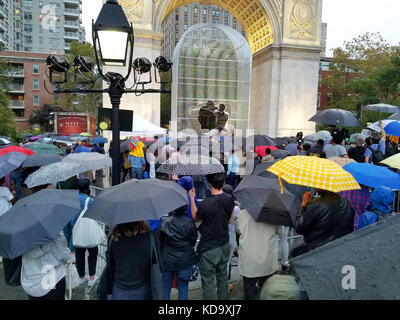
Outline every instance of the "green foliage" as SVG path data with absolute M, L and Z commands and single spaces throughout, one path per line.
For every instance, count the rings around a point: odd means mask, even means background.
M 9 108 L 9 101 L 4 91 L 0 90 L 0 136 L 6 136 L 11 138 L 15 138 L 17 135 L 17 126 L 15 120 L 15 115 L 13 111 Z
M 52 132 L 54 131 L 54 127 L 50 124 L 50 119 L 52 119 L 51 112 L 59 112 L 63 111 L 60 107 L 47 104 L 44 104 L 41 108 L 34 111 L 31 116 L 29 120 L 30 124 L 39 124 L 41 128 L 42 131 L 47 132 Z

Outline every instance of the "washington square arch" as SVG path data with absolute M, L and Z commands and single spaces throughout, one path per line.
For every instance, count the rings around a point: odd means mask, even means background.
M 162 21 L 177 8 L 193 2 L 199 2 L 204 5 L 218 5 L 231 13 L 241 24 L 245 30 L 252 55 L 249 128 L 260 134 L 266 134 L 273 137 L 282 136 L 292 136 L 301 130 L 306 135 L 315 132 L 315 124 L 308 121 L 316 112 L 318 84 L 318 76 L 321 48 L 321 32 L 322 0 L 177 0 L 119 0 L 129 21 L 133 23 L 135 39 L 134 57 L 146 57 L 153 61 L 160 55 L 163 38 Z M 148 94 L 139 97 L 132 95 L 123 95 L 121 109 L 132 109 L 137 114 L 158 125 L 160 121 L 160 96 Z M 105 105 L 110 107 L 109 99 L 105 96 L 103 100 Z M 111 71 L 112 67 L 105 70 Z

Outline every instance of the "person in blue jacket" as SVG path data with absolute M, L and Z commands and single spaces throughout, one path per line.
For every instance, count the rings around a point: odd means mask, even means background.
M 193 181 L 192 177 L 188 176 L 183 176 L 178 182 L 179 185 L 184 188 L 187 192 L 188 204 L 187 213 L 187 217 L 191 219 L 192 219 L 191 208 L 191 204 L 190 197 L 188 193 L 189 191 L 193 189 Z M 196 195 L 195 197 L 195 202 L 197 208 L 198 206 L 198 200 Z
M 394 200 L 394 192 L 389 188 L 381 186 L 375 189 L 371 196 L 370 200 L 370 204 L 367 208 L 367 211 L 361 215 L 357 229 L 358 230 L 375 223 L 384 218 L 392 213 L 392 207 Z

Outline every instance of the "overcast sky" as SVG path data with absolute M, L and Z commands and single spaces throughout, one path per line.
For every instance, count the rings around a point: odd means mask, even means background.
M 328 32 L 327 55 L 331 54 L 330 49 L 335 47 L 342 46 L 344 41 L 350 41 L 355 37 L 366 32 L 381 32 L 384 38 L 389 41 L 392 45 L 399 45 L 400 41 L 400 0 L 323 0 L 324 4 L 323 9 L 323 21 L 328 23 Z M 102 6 L 102 0 L 83 0 L 83 22 L 86 29 L 86 39 L 91 42 L 91 23 L 92 19 L 96 19 Z

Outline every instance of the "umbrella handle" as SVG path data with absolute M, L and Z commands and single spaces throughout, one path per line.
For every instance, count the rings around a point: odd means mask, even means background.
M 278 176 L 279 181 L 281 190 L 281 194 L 283 194 L 284 193 L 283 188 L 283 186 L 282 181 L 280 176 Z

